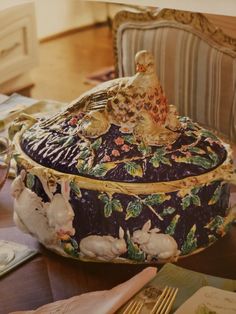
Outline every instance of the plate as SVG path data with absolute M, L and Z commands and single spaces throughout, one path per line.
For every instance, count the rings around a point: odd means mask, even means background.
M 206 286 L 201 288 L 181 306 L 174 314 L 187 314 L 185 313 L 192 314 L 236 314 L 236 293 L 224 290 L 209 286 Z
M 39 253 L 35 250 L 30 249 L 28 246 L 18 243 L 10 241 L 2 240 L 0 240 L 0 277 L 4 275 L 15 268 L 16 267 L 30 258 Z
M 14 258 L 15 256 L 14 250 L 13 250 L 10 248 L 0 247 L 0 270 L 5 268 Z

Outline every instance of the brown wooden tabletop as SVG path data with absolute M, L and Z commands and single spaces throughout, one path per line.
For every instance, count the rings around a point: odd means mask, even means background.
M 59 256 L 51 252 L 39 245 L 37 241 L 30 236 L 24 234 L 15 227 L 12 219 L 13 207 L 13 201 L 10 195 L 10 188 L 11 180 L 8 180 L 0 193 L 0 239 L 9 240 L 25 244 L 31 247 L 39 249 L 39 254 L 18 267 L 0 279 L 0 314 L 5 314 L 17 310 L 27 310 L 34 309 L 46 303 L 91 291 L 98 290 L 109 289 L 122 282 L 130 278 L 148 265 L 135 265 L 103 263 L 89 263 L 81 262 Z M 204 273 L 232 279 L 236 279 L 236 225 L 234 225 L 226 236 L 218 241 L 213 245 L 200 253 L 186 258 L 180 259 L 176 264 L 182 267 Z M 236 203 L 236 191 L 235 188 L 231 194 L 232 202 Z M 157 265 L 158 269 L 162 265 Z

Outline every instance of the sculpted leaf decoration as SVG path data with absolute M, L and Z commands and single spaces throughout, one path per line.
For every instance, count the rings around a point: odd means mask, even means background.
M 129 174 L 134 177 L 136 176 L 141 177 L 143 176 L 143 170 L 141 166 L 141 165 L 138 164 L 134 162 L 126 162 L 124 167 Z
M 85 174 L 87 174 L 89 172 L 88 163 L 85 163 L 87 162 L 83 159 L 78 159 L 77 162 L 76 167 L 80 173 Z
M 208 154 L 212 162 L 212 163 L 213 168 L 215 166 L 219 163 L 219 158 L 217 154 L 209 147 L 208 148 Z
M 115 163 L 110 162 L 108 163 L 102 163 L 98 164 L 90 170 L 89 174 L 93 175 L 97 177 L 104 177 L 108 171 L 109 171 L 117 166 Z
M 187 235 L 186 239 L 181 248 L 181 251 L 183 255 L 189 254 L 197 248 L 197 240 L 195 236 L 196 229 L 196 225 L 194 224 L 191 228 L 188 234 Z
M 129 143 L 130 144 L 136 144 L 136 140 L 135 140 L 134 136 L 129 134 L 130 135 L 124 135 L 123 137 L 125 142 Z
M 129 257 L 132 261 L 133 260 L 140 262 L 143 262 L 145 260 L 145 256 L 144 252 L 139 249 L 138 245 L 134 244 L 132 240 L 128 237 L 127 239 L 128 253 L 128 259 Z
M 97 150 L 98 150 L 102 143 L 102 137 L 100 137 L 94 141 L 91 145 L 92 149 Z
M 168 227 L 166 228 L 165 233 L 170 235 L 173 236 L 175 232 L 176 227 L 180 217 L 181 216 L 177 214 L 177 215 L 174 216 L 170 223 Z
M 96 177 L 104 177 L 108 171 L 109 171 L 117 166 L 116 164 L 111 162 L 107 163 L 100 163 L 96 165 L 92 168 L 89 166 L 88 162 L 82 159 L 78 159 L 76 168 L 77 168 L 80 173 L 85 174 L 92 175 Z
M 195 146 L 193 147 L 189 147 L 188 150 L 189 152 L 194 153 L 201 155 L 206 154 L 206 152 L 202 149 Z
M 217 231 L 217 229 L 219 229 L 224 223 L 224 218 L 221 216 L 218 215 L 212 219 L 208 225 L 206 225 L 206 229 L 207 228 L 212 231 Z
M 195 155 L 197 156 L 193 156 L 187 157 L 186 156 L 178 157 L 175 158 L 175 162 L 180 163 L 186 163 L 191 164 L 202 167 L 202 168 L 206 169 L 210 169 L 213 165 L 212 160 L 209 159 L 201 156 Z
M 88 147 L 83 147 L 85 148 L 81 149 L 80 153 L 78 155 L 79 160 L 80 159 L 84 159 L 91 155 L 91 153 Z
M 138 146 L 138 150 L 145 156 L 151 153 L 152 151 L 151 147 L 147 145 L 143 142 L 139 145 Z
M 128 220 L 130 218 L 135 218 L 139 216 L 143 208 L 143 206 L 141 202 L 141 200 L 137 199 L 137 200 L 129 202 L 129 203 L 126 210 L 126 215 L 125 220 Z
M 26 180 L 26 186 L 30 189 L 32 189 L 35 183 L 35 176 L 33 174 L 29 173 L 27 173 Z
M 76 194 L 78 198 L 81 198 L 82 194 L 81 195 L 81 191 L 78 185 L 75 181 L 71 181 L 70 183 L 70 187 L 72 191 Z
M 193 188 L 193 189 L 189 191 L 189 193 L 185 195 L 182 199 L 182 209 L 184 210 L 186 209 L 192 204 L 196 206 L 201 206 L 201 201 L 198 195 L 196 194 L 199 192 L 200 188 Z
M 114 198 L 110 198 L 107 194 L 103 193 L 98 196 L 98 197 L 104 204 L 104 216 L 107 218 L 111 216 L 113 211 L 122 212 L 123 210 L 123 208 L 121 202 L 119 200 Z
M 162 194 L 154 194 L 148 195 L 148 197 L 144 199 L 144 204 L 147 205 L 153 206 L 154 205 L 159 205 L 166 201 L 167 200 L 169 200 L 171 198 L 170 195 L 166 195 L 165 193 L 160 193 Z
M 166 207 L 168 208 L 164 208 L 163 212 L 161 214 L 162 217 L 173 214 L 176 210 L 174 207 Z
M 219 185 L 214 192 L 211 198 L 208 203 L 208 205 L 213 205 L 217 203 L 219 201 L 222 189 L 222 187 L 223 186 Z
M 167 152 L 166 152 L 165 148 L 160 148 L 155 151 L 153 156 L 150 160 L 150 161 L 152 164 L 154 168 L 158 168 L 160 165 L 160 163 L 165 164 L 170 166 L 172 165 L 170 161 L 166 156 Z
M 203 137 L 213 139 L 211 140 L 217 141 L 218 141 L 218 140 L 217 136 L 208 130 L 204 129 L 202 129 L 201 134 Z
M 78 257 L 79 253 L 78 255 L 78 244 L 76 240 L 69 236 L 68 235 L 68 239 L 64 240 L 61 241 L 61 243 L 62 247 L 67 254 L 74 257 Z

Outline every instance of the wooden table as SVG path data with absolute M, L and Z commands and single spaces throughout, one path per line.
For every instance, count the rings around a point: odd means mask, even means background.
M 109 289 L 118 284 L 130 278 L 143 269 L 146 265 L 136 265 L 101 263 L 86 263 L 73 260 L 58 256 L 44 248 L 35 240 L 30 236 L 24 234 L 15 227 L 12 219 L 13 205 L 13 201 L 9 194 L 11 181 L 8 180 L 0 193 L 0 239 L 11 240 L 20 243 L 26 244 L 33 248 L 37 248 L 40 253 L 0 279 L 0 314 L 5 314 L 11 311 L 18 310 L 27 310 L 34 309 L 46 303 L 95 290 Z M 198 254 L 185 258 L 179 260 L 176 264 L 183 267 L 193 270 L 213 275 L 232 279 L 236 279 L 236 225 L 234 225 L 226 236 L 210 247 Z M 234 203 L 236 203 L 236 195 L 233 193 Z

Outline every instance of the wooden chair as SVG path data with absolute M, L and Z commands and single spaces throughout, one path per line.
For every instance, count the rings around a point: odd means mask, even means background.
M 143 49 L 150 51 L 155 55 L 157 73 L 170 103 L 175 104 L 178 108 L 180 114 L 189 116 L 195 121 L 217 131 L 229 139 L 236 142 L 236 39 L 227 35 L 207 20 L 205 16 L 199 13 L 194 13 L 169 9 L 164 9 L 160 11 L 155 10 L 138 13 L 127 11 L 118 12 L 113 21 L 113 34 L 116 72 L 117 76 L 129 76 L 135 74 L 134 57 L 136 52 Z

